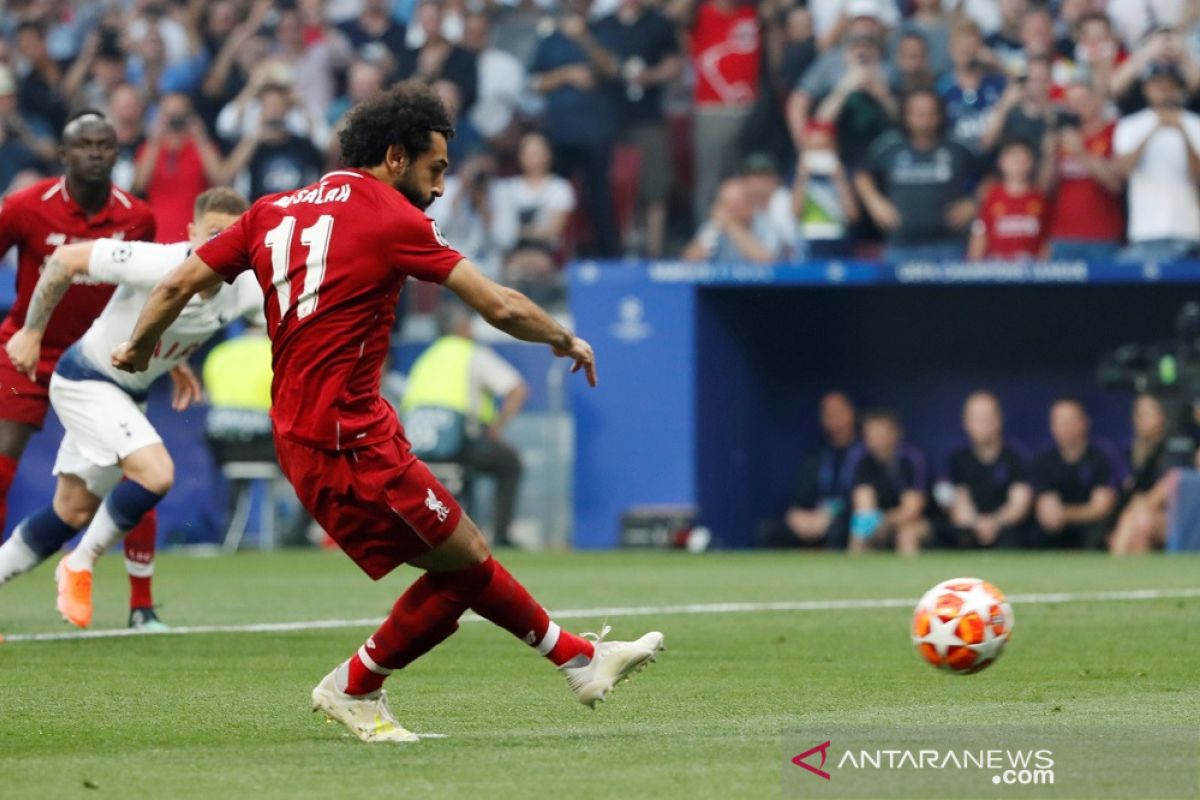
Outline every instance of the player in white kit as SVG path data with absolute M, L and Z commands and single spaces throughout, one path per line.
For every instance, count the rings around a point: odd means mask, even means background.
M 50 401 L 66 431 L 53 468 L 58 481 L 52 507 L 25 518 L 0 550 L 0 584 L 34 567 L 40 560 L 23 541 L 25 535 L 42 542 L 55 535 L 64 543 L 86 525 L 88 529 L 78 547 L 60 561 L 57 571 L 59 613 L 76 627 L 88 627 L 92 616 L 92 573 L 96 559 L 120 539 L 171 490 L 175 467 L 160 437 L 144 412 L 151 383 L 183 361 L 230 321 L 244 316 L 262 319 L 263 294 L 252 273 L 247 273 L 230 285 L 223 284 L 207 296 L 195 296 L 165 334 L 146 372 L 131 374 L 111 367 L 112 348 L 127 340 L 152 288 L 196 248 L 233 223 L 249 204 L 239 193 L 218 187 L 198 196 L 188 242 L 167 245 L 106 239 L 59 247 L 48 261 L 36 287 L 24 327 L 8 341 L 7 352 L 19 371 L 36 369 L 43 327 L 72 280 L 94 280 L 119 286 L 108 304 L 83 337 L 63 354 L 50 381 Z M 176 397 L 175 409 L 183 410 L 192 398 Z

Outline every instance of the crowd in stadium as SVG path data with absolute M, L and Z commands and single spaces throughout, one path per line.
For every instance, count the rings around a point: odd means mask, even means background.
M 122 154 L 116 182 L 152 202 L 161 241 L 180 241 L 195 196 L 212 185 L 233 184 L 252 198 L 304 185 L 338 162 L 336 130 L 349 106 L 399 78 L 432 82 L 457 116 L 451 181 L 432 212 L 464 253 L 508 281 L 530 285 L 552 280 L 567 258 L 636 256 L 768 262 L 816 257 L 1172 259 L 1200 244 L 1196 175 L 1200 162 L 1200 118 L 1185 109 L 1200 85 L 1200 4 L 1194 0 L 808 0 L 443 0 L 128 0 L 12 0 L 0 15 L 0 193 L 56 170 L 55 142 L 68 112 L 87 105 L 105 111 L 117 126 Z
M 892 409 L 871 409 L 859 415 L 851 398 L 834 390 L 822 397 L 819 420 L 826 444 L 803 459 L 792 503 L 781 525 L 762 527 L 760 544 L 773 547 L 816 547 L 857 551 L 884 548 L 911 555 L 928 546 L 959 548 L 1108 549 L 1118 555 L 1162 548 L 1167 526 L 1167 504 L 1174 475 L 1169 466 L 1167 413 L 1161 401 L 1146 393 L 1137 397 L 1132 410 L 1132 440 L 1126 452 L 1118 454 L 1107 441 L 1092 434 L 1088 409 L 1073 396 L 1056 399 L 1047 413 L 1051 447 L 1034 454 L 1005 436 L 1002 403 L 991 391 L 974 391 L 963 403 L 962 424 L 966 445 L 949 455 L 944 464 L 931 463 L 919 447 L 905 440 L 902 420 Z

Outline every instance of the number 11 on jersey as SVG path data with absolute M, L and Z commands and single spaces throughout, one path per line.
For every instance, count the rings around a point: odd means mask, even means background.
M 296 299 L 296 317 L 301 320 L 312 314 L 317 308 L 319 290 L 326 274 L 326 260 L 334 220 L 332 215 L 321 215 L 314 224 L 300 231 L 299 243 L 308 249 L 302 288 Z M 264 245 L 271 250 L 272 280 L 279 306 L 280 321 L 291 305 L 293 286 L 289 278 L 292 244 L 297 221 L 294 216 L 284 216 L 279 225 L 267 232 L 264 238 Z

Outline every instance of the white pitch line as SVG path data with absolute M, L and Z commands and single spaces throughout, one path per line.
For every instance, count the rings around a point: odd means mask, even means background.
M 757 602 L 738 602 L 574 609 L 565 609 L 550 613 L 553 619 L 603 618 L 666 615 L 700 615 L 733 613 L 825 611 L 903 608 L 916 606 L 912 598 L 861 599 Z M 6 636 L 3 641 L 9 643 L 55 641 L 143 636 L 255 633 L 279 633 L 378 626 L 383 618 L 357 618 L 229 625 L 180 626 L 157 632 L 123 629 L 88 630 L 45 633 L 14 634 Z M 1200 588 L 1190 589 L 1149 589 L 1068 593 L 1043 593 L 1011 595 L 1007 598 L 1013 603 L 1059 603 L 1200 598 Z M 465 622 L 480 622 L 482 618 L 469 612 L 461 620 Z

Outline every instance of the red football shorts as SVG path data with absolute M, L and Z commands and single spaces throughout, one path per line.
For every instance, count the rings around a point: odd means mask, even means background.
M 315 448 L 276 436 L 276 448 L 281 469 L 292 485 L 301 503 L 342 550 L 373 580 L 378 580 L 400 565 L 440 545 L 456 528 L 463 512 L 453 496 L 410 451 L 407 441 L 400 435 L 376 444 L 339 452 Z
M 50 406 L 48 390 L 49 380 L 57 362 L 44 359 L 39 363 L 36 382 L 32 382 L 23 374 L 17 371 L 5 353 L 0 350 L 0 419 L 27 424 L 39 430 L 43 427 L 45 417 Z

